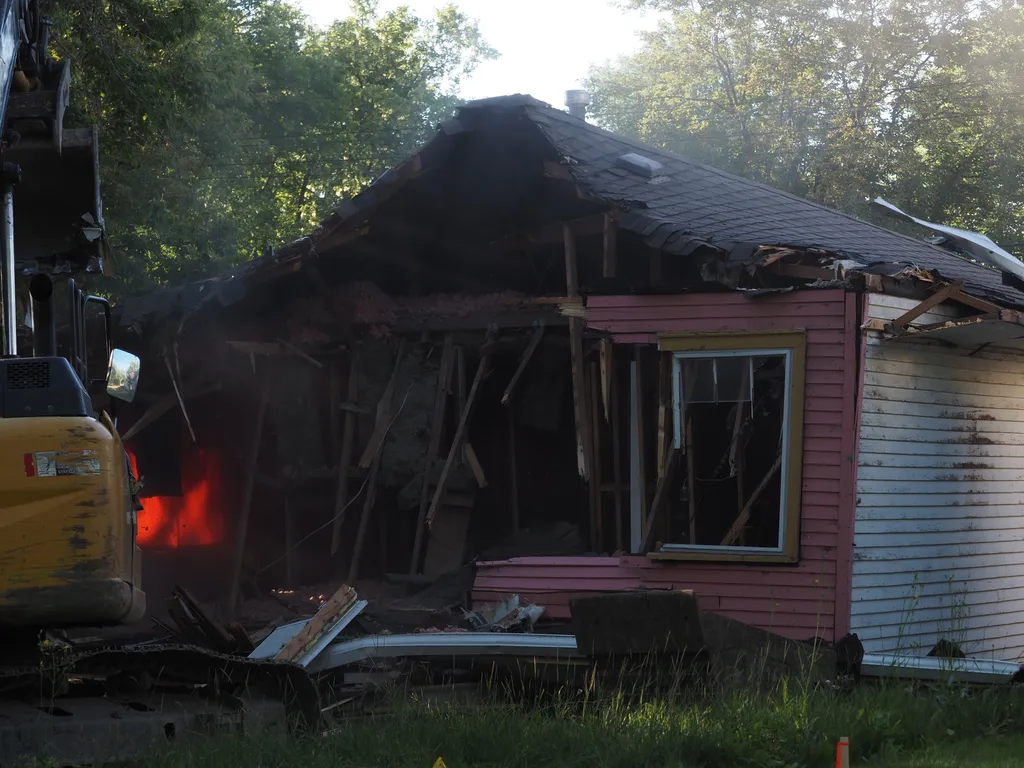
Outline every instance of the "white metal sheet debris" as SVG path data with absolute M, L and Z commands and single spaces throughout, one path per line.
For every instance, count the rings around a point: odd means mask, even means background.
M 930 656 L 916 657 L 893 654 L 865 654 L 861 666 L 861 674 L 870 677 L 888 677 L 904 679 L 947 680 L 951 679 L 963 683 L 1009 683 L 1021 669 L 1021 665 L 1015 662 L 1002 661 L 974 658 L 947 658 Z
M 414 634 L 374 635 L 332 645 L 307 665 L 309 672 L 321 672 L 371 659 L 407 657 L 506 656 L 523 656 L 559 659 L 578 658 L 575 636 L 560 634 L 527 634 L 488 632 L 430 632 Z

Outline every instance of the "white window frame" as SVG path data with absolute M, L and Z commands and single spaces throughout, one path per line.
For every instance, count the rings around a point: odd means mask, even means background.
M 782 420 L 782 462 L 779 470 L 780 486 L 780 496 L 778 508 L 779 522 L 777 547 L 734 546 L 662 543 L 660 551 L 666 553 L 690 553 L 732 555 L 740 554 L 785 556 L 789 517 L 789 500 L 790 438 L 792 426 L 791 414 L 793 382 L 793 350 L 788 348 L 751 348 L 749 349 L 723 350 L 710 349 L 681 352 L 673 352 L 672 383 L 674 430 L 674 446 L 683 451 L 682 437 L 684 433 L 683 416 L 684 397 L 682 376 L 684 360 L 741 357 L 783 357 L 785 362 L 785 394 Z M 752 389 L 753 385 L 752 378 L 749 382 Z

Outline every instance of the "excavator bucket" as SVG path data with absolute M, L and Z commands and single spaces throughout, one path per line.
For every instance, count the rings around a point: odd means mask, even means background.
M 100 198 L 97 135 L 93 128 L 77 128 L 63 131 L 61 148 L 41 136 L 22 137 L 6 154 L 6 160 L 21 167 L 21 179 L 14 189 L 14 221 L 16 270 L 18 274 L 46 273 L 71 276 L 84 272 L 99 273 L 103 271 L 103 227 Z
M 17 51 L 17 64 L 0 73 L 0 93 L 7 93 L 4 121 L 6 148 L 3 160 L 20 168 L 19 179 L 14 187 L 14 245 L 16 274 L 50 273 L 68 275 L 85 272 L 103 272 L 103 227 L 99 180 L 98 138 L 94 127 L 67 129 L 63 121 L 68 104 L 71 76 L 71 61 L 51 59 L 48 51 L 49 22 L 40 16 L 37 4 L 30 3 L 15 24 L 17 2 L 0 0 L 0 13 L 4 14 L 0 28 L 0 59 L 15 60 L 6 53 Z

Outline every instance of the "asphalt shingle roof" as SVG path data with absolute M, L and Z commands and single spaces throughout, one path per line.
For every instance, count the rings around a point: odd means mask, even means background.
M 1002 303 L 1024 307 L 1024 293 L 1002 283 L 1002 273 L 920 240 L 908 237 L 790 194 L 698 163 L 652 146 L 619 136 L 527 96 L 508 96 L 468 103 L 462 110 L 505 110 L 529 116 L 560 155 L 571 158 L 570 167 L 580 184 L 591 193 L 610 202 L 621 203 L 631 211 L 620 224 L 647 237 L 652 244 L 671 252 L 686 253 L 689 244 L 700 240 L 729 250 L 745 246 L 772 245 L 820 248 L 844 254 L 866 264 L 891 263 L 891 274 L 908 265 L 936 271 L 947 280 L 963 279 L 967 292 Z M 654 181 L 615 166 L 620 155 L 635 152 L 664 164 Z

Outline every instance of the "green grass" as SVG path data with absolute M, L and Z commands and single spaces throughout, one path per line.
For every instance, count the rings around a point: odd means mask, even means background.
M 797 767 L 834 765 L 835 743 L 840 736 L 850 737 L 852 764 L 896 768 L 1024 765 L 1024 709 L 1017 689 L 912 689 L 906 686 L 863 687 L 851 693 L 795 691 L 784 686 L 772 695 L 748 694 L 689 701 L 628 703 L 618 695 L 599 701 L 592 696 L 564 696 L 551 705 L 518 706 L 495 698 L 478 706 L 429 705 L 395 699 L 387 715 L 352 719 L 323 735 L 300 738 L 253 736 L 204 741 L 167 750 L 146 763 L 152 768 L 299 768 L 430 768 L 440 755 L 448 767 L 535 768 L 540 765 L 561 768 L 695 768 L 719 766 Z

